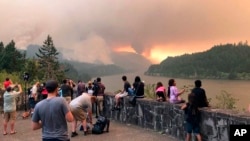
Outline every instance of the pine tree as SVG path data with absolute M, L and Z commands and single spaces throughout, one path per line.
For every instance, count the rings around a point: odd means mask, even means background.
M 1 63 L 4 57 L 4 46 L 3 42 L 0 42 L 0 65 L 1 67 Z
M 22 53 L 16 49 L 15 44 L 16 43 L 12 40 L 11 42 L 4 47 L 3 43 L 1 41 L 0 46 L 0 56 L 1 54 L 0 61 L 0 69 L 6 70 L 8 73 L 17 72 L 21 71 L 25 61 L 23 53 Z
M 42 47 L 37 50 L 40 52 L 36 53 L 37 58 L 38 56 L 39 67 L 39 71 L 44 74 L 42 79 L 46 80 L 50 79 L 59 80 L 61 76 L 62 78 L 64 75 L 64 74 L 61 68 L 57 57 L 59 54 L 59 53 L 55 47 L 52 40 L 51 36 L 48 35 L 46 40 L 44 42 Z

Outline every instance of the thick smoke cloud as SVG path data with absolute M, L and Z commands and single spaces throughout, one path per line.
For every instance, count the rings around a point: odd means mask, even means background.
M 224 1 L 212 0 L 207 1 L 195 0 L 99 0 L 75 0 L 71 1 L 65 0 L 55 0 L 51 1 L 47 0 L 0 0 L 0 14 L 1 18 L 0 31 L 0 40 L 6 43 L 13 39 L 15 40 L 19 48 L 24 48 L 30 44 L 42 44 L 48 34 L 51 35 L 56 46 L 62 48 L 64 57 L 76 60 L 91 62 L 97 61 L 97 57 L 107 63 L 112 63 L 109 57 L 114 48 L 124 46 L 131 46 L 138 53 L 150 57 L 155 47 L 158 46 L 158 50 L 169 51 L 169 54 L 181 54 L 207 50 L 213 45 L 223 43 L 249 40 L 250 36 L 250 11 L 249 7 L 250 1 L 246 0 L 237 1 L 233 0 Z

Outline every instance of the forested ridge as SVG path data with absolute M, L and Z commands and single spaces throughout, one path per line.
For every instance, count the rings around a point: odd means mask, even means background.
M 169 57 L 163 61 L 159 64 L 155 65 L 151 65 L 145 74 L 150 75 L 155 75 L 171 77 L 186 78 L 198 78 L 221 79 L 239 79 L 250 80 L 250 46 L 246 43 L 239 42 L 241 43 L 235 44 L 216 45 L 209 50 L 202 52 L 190 54 L 186 54 L 179 56 L 173 57 Z

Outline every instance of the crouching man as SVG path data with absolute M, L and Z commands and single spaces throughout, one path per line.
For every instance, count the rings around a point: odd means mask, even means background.
M 70 102 L 69 107 L 70 105 L 70 109 L 74 117 L 74 121 L 75 120 L 72 124 L 72 133 L 71 137 L 74 137 L 78 135 L 76 131 L 77 121 L 80 121 L 82 124 L 84 132 L 84 135 L 88 134 L 87 133 L 87 116 L 89 119 L 89 121 L 92 125 L 92 102 L 93 104 L 96 100 L 96 97 L 90 95 L 86 93 L 83 93 L 83 94 L 79 96 Z

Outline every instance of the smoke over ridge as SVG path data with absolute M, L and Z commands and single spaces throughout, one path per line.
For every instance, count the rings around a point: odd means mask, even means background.
M 0 27 L 0 40 L 7 44 L 12 38 L 16 43 L 18 48 L 25 48 L 30 44 L 42 44 L 48 34 L 52 36 L 55 44 L 62 52 L 64 57 L 70 59 L 88 62 L 93 62 L 99 59 L 108 64 L 112 63 L 110 56 L 115 48 L 130 47 L 137 53 L 145 56 L 152 61 L 160 56 L 175 55 L 200 51 L 205 50 L 216 44 L 222 43 L 244 41 L 250 39 L 250 9 L 248 8 L 250 1 L 246 0 L 238 1 L 230 0 L 226 1 L 211 0 L 207 1 L 193 0 L 119 0 L 75 0 L 71 1 L 65 0 L 55 0 L 51 1 L 47 0 L 0 0 L 0 13 L 2 21 Z

